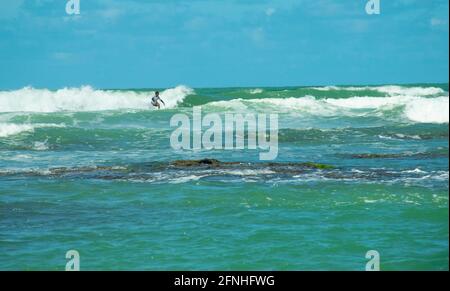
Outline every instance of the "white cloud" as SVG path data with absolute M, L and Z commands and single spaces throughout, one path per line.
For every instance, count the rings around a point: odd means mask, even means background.
M 201 17 L 196 17 L 189 20 L 184 23 L 184 28 L 190 30 L 198 30 L 203 28 L 207 26 L 207 23 L 205 19 Z
M 254 43 L 259 44 L 263 43 L 265 40 L 265 32 L 263 28 L 261 26 L 250 31 L 250 38 Z
M 121 9 L 112 7 L 114 8 L 109 8 L 100 10 L 99 15 L 100 13 L 100 16 L 108 20 L 114 20 L 119 17 L 122 13 Z
M 270 17 L 271 16 L 276 12 L 276 9 L 272 7 L 270 7 L 265 10 L 265 14 Z
M 433 18 L 430 20 L 430 24 L 432 27 L 436 27 L 443 26 L 447 25 L 447 21 L 442 19 L 437 18 Z
M 56 52 L 52 54 L 52 58 L 53 58 L 60 61 L 65 61 L 71 59 L 73 56 L 73 54 L 66 52 Z

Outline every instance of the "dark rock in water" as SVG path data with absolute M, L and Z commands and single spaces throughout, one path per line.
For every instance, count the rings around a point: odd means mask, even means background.
M 239 173 L 242 170 L 259 170 L 265 170 L 261 175 L 256 171 L 254 175 L 264 179 L 268 179 L 275 176 L 287 176 L 287 177 L 309 173 L 319 170 L 324 170 L 322 175 L 335 175 L 333 172 L 334 167 L 329 165 L 309 162 L 296 163 L 290 162 L 223 162 L 216 159 L 205 159 L 197 160 L 178 160 L 171 162 L 162 162 L 138 163 L 126 165 L 107 165 L 88 167 L 59 167 L 51 168 L 46 171 L 34 170 L 4 173 L 0 172 L 0 176 L 45 176 L 51 178 L 65 178 L 98 179 L 110 180 L 125 179 L 156 180 L 163 174 L 168 179 L 185 175 L 186 171 L 194 172 L 207 170 L 209 176 L 225 176 L 240 175 L 233 172 Z
M 400 154 L 379 154 L 371 153 L 369 154 L 355 154 L 351 155 L 352 158 L 359 159 L 383 159 L 396 158 L 400 158 L 403 156 Z
M 178 167 L 192 167 L 208 165 L 209 166 L 218 166 L 222 164 L 223 163 L 218 160 L 214 159 L 204 159 L 200 160 L 177 160 L 171 163 L 170 165 Z
M 202 159 L 200 160 L 178 160 L 170 163 L 171 166 L 178 167 L 199 167 L 203 166 L 216 167 L 221 167 L 233 165 L 241 165 L 244 167 L 254 166 L 257 167 L 273 167 L 271 168 L 288 167 L 304 168 L 313 169 L 333 169 L 334 167 L 330 165 L 315 163 L 311 162 L 299 163 L 277 163 L 273 162 L 267 163 L 254 163 L 228 162 L 222 162 L 218 160 L 214 159 Z
M 377 169 L 364 169 L 360 171 L 318 163 L 308 162 L 224 162 L 214 159 L 202 159 L 198 160 L 178 160 L 170 162 L 147 162 L 124 165 L 101 165 L 89 167 L 57 167 L 46 170 L 33 170 L 0 172 L 1 177 L 8 176 L 15 177 L 42 176 L 52 179 L 56 178 L 81 179 L 126 180 L 156 182 L 175 181 L 183 178 L 187 175 L 197 175 L 205 179 L 221 179 L 245 177 L 254 181 L 268 181 L 280 179 L 289 179 L 298 180 L 302 179 L 302 175 L 309 178 L 314 177 L 338 180 L 345 179 L 375 181 L 383 181 L 387 179 L 395 179 L 407 177 L 423 177 L 418 173 L 392 172 L 391 170 Z
M 180 167 L 198 167 L 203 166 L 218 167 L 228 165 L 232 165 L 241 164 L 237 162 L 222 162 L 218 160 L 214 159 L 210 159 L 206 158 L 207 159 L 195 160 L 177 160 L 170 163 L 171 166 Z
M 404 159 L 408 158 L 419 159 L 445 158 L 448 157 L 448 148 L 440 150 L 427 152 L 414 152 L 392 153 L 369 153 L 355 154 L 351 154 L 350 157 L 354 159 Z

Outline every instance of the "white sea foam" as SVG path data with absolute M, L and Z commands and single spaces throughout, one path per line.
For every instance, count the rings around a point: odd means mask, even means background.
M 352 91 L 364 91 L 368 90 L 377 91 L 382 93 L 386 93 L 389 96 L 407 95 L 412 96 L 432 96 L 446 93 L 443 89 L 436 87 L 409 87 L 394 85 L 387 85 L 385 86 L 364 86 L 358 87 L 354 86 L 344 87 L 333 86 L 317 87 L 313 87 L 312 89 L 320 91 L 335 91 L 339 90 Z
M 12 124 L 0 123 L 0 137 L 5 137 L 18 134 L 23 132 L 32 131 L 34 130 L 34 127 L 32 125 L 26 124 Z
M 52 127 L 65 127 L 65 125 L 63 124 L 22 124 L 4 123 L 0 123 L 0 137 L 6 137 L 26 132 L 35 132 L 33 131 L 37 128 Z
M 169 181 L 169 183 L 173 184 L 177 184 L 186 183 L 192 181 L 196 181 L 205 176 L 203 175 L 198 176 L 196 175 L 187 175 L 189 176 L 184 176 L 175 178 Z
M 382 97 L 355 97 L 339 99 L 330 98 L 324 99 L 318 99 L 312 96 L 307 96 L 299 98 L 275 98 L 253 99 L 235 99 L 227 101 L 218 101 L 209 103 L 204 106 L 209 107 L 217 107 L 235 111 L 267 109 L 267 107 L 276 112 L 302 112 L 313 115 L 324 116 L 355 116 L 367 114 L 379 111 L 385 111 L 397 108 L 401 108 L 403 113 L 402 117 L 414 122 L 421 123 L 449 123 L 449 96 L 433 97 L 402 96 Z
M 395 139 L 389 136 L 382 135 L 378 135 L 378 138 L 388 140 L 393 140 Z
M 29 87 L 13 91 L 0 91 L 0 112 L 51 112 L 70 111 L 74 112 L 85 111 L 97 111 L 127 109 L 151 109 L 150 100 L 154 93 L 150 91 L 145 92 L 108 90 L 96 90 L 89 86 L 84 86 L 79 88 L 66 88 L 55 91 L 51 91 L 46 89 L 36 89 Z M 179 86 L 177 87 L 163 91 L 160 95 L 166 104 L 166 108 L 175 108 L 186 96 L 194 93 L 193 89 L 185 86 Z
M 417 98 L 410 102 L 406 104 L 405 113 L 407 117 L 411 120 L 416 122 L 427 123 L 449 123 L 449 97 L 448 97 L 428 98 Z
M 244 104 L 244 100 L 239 98 L 240 99 L 234 99 L 226 101 L 225 100 L 221 101 L 216 101 L 208 103 L 204 106 L 208 108 L 216 108 L 228 110 L 239 111 L 244 111 L 248 109 L 248 106 Z
M 242 176 L 254 176 L 271 174 L 275 174 L 275 172 L 267 169 L 256 170 L 254 169 L 245 169 L 241 170 L 231 170 L 221 171 L 216 174 L 220 174 L 231 175 Z
M 427 173 L 427 172 L 420 169 L 421 168 L 417 168 L 413 170 L 406 170 L 402 172 L 405 173 L 410 173 L 419 174 L 423 174 Z
M 443 89 L 435 87 L 413 87 L 393 86 L 382 86 L 373 88 L 377 91 L 381 92 L 386 93 L 391 96 L 399 95 L 416 96 L 429 96 L 441 94 L 444 94 L 445 92 Z
M 252 89 L 248 92 L 251 94 L 259 94 L 263 93 L 263 90 L 259 88 L 255 88 L 257 89 Z
M 395 134 L 396 137 L 402 139 L 406 139 L 404 138 L 410 139 L 421 140 L 421 137 L 418 135 L 407 135 L 399 133 Z
M 364 199 L 364 202 L 367 203 L 371 204 L 372 203 L 382 202 L 383 200 L 384 199 L 378 200 Z
M 317 90 L 320 91 L 326 91 L 339 90 L 343 89 L 342 87 L 332 86 L 326 86 L 322 87 L 312 87 L 311 89 Z
M 39 151 L 44 151 L 49 149 L 48 141 L 46 140 L 41 142 L 39 141 L 37 141 L 33 143 L 33 149 Z

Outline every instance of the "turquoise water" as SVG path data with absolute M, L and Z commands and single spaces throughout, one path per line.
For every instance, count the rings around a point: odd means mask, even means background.
M 160 91 L 167 106 L 158 111 L 150 108 L 149 99 L 155 89 L 125 90 L 98 90 L 88 87 L 63 89 L 56 91 L 28 88 L 0 93 L 0 270 L 65 270 L 65 253 L 72 249 L 80 252 L 81 270 L 364 270 L 367 260 L 364 255 L 370 250 L 379 251 L 382 270 L 449 270 L 448 189 L 448 84 L 416 84 L 405 86 L 368 86 L 194 89 L 183 86 Z M 170 118 L 179 112 L 192 116 L 192 106 L 201 106 L 204 113 L 275 113 L 279 115 L 278 155 L 275 161 L 259 161 L 259 150 L 173 150 L 169 138 L 175 127 L 170 126 Z M 176 160 L 199 160 L 206 158 L 219 160 L 212 165 L 201 163 L 177 164 Z

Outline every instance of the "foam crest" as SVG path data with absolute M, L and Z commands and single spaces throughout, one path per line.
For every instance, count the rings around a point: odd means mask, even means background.
M 375 91 L 386 94 L 389 96 L 400 96 L 398 95 L 407 96 L 435 96 L 440 94 L 444 94 L 445 92 L 442 88 L 434 87 L 409 87 L 394 85 L 388 85 L 384 86 L 363 86 L 359 87 L 355 86 L 343 87 L 334 86 L 316 87 L 311 88 L 320 91 L 336 91 L 340 90 L 351 91 Z
M 32 125 L 23 125 L 25 124 L 20 125 L 16 124 L 12 124 L 0 123 L 0 137 L 5 137 L 18 134 L 23 132 L 32 131 L 34 130 L 34 126 Z
M 264 92 L 263 90 L 259 88 L 257 88 L 249 90 L 249 93 L 253 95 L 258 94 L 260 94 Z
M 35 128 L 56 127 L 65 127 L 65 125 L 63 124 L 22 124 L 4 123 L 0 123 L 0 137 L 6 137 L 15 135 L 20 134 L 26 132 L 34 132 Z
M 303 113 L 320 116 L 354 116 L 372 114 L 379 116 L 379 111 L 387 111 L 397 109 L 401 114 L 400 118 L 419 123 L 449 123 L 449 96 L 434 97 L 399 96 L 387 97 L 356 97 L 337 99 L 332 98 L 322 99 L 318 99 L 312 96 L 306 96 L 299 98 L 275 98 L 253 99 L 235 99 L 228 101 L 221 101 L 211 102 L 205 105 L 208 109 L 221 109 L 239 111 L 246 111 L 250 110 L 278 112 Z
M 417 98 L 414 101 L 407 104 L 405 109 L 405 113 L 408 118 L 413 121 L 421 123 L 449 123 L 449 97 L 440 97 L 438 98 Z
M 68 111 L 72 112 L 95 111 L 130 109 L 144 110 L 151 109 L 150 100 L 154 93 L 153 91 L 146 91 L 142 92 L 132 91 L 110 90 L 96 90 L 89 86 L 85 86 L 78 88 L 66 88 L 55 91 L 51 91 L 47 89 L 36 89 L 29 87 L 13 91 L 0 91 L 0 112 L 55 112 Z M 185 86 L 178 86 L 161 92 L 161 97 L 166 103 L 166 108 L 173 108 L 183 101 L 186 96 L 194 93 L 193 89 Z
M 414 96 L 431 96 L 440 94 L 444 94 L 445 92 L 443 89 L 435 87 L 412 87 L 392 86 L 380 86 L 382 87 L 377 87 L 374 89 L 380 92 L 385 93 L 391 96 L 399 95 Z

